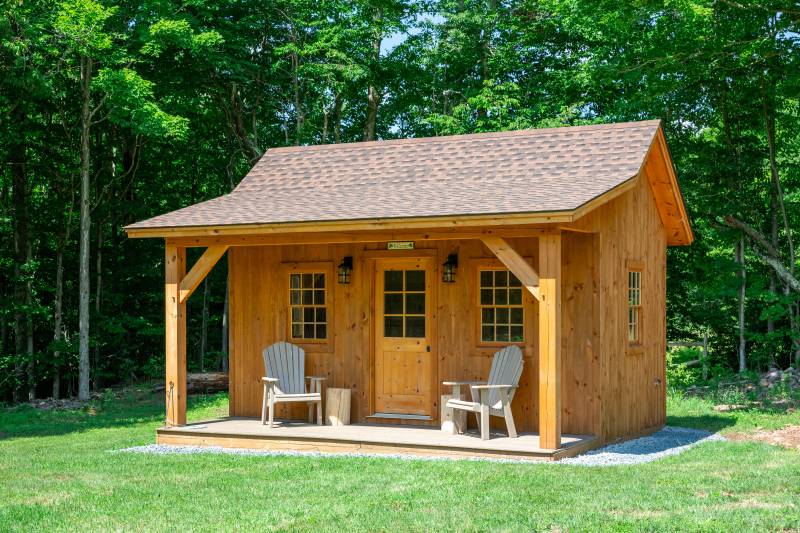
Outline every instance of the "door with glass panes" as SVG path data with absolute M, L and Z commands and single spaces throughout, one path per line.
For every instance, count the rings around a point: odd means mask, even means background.
M 432 416 L 432 392 L 434 387 L 436 358 L 432 351 L 433 327 L 433 304 L 431 300 L 434 269 L 434 258 L 376 259 L 375 299 L 376 321 L 374 360 L 374 414 Z

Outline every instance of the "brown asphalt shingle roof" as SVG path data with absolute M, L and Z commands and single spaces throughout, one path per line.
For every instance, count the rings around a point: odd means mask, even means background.
M 184 227 L 472 215 L 571 211 L 637 175 L 659 126 L 658 120 L 626 123 L 343 144 L 269 149 L 232 193 L 130 225 L 127 229 Z

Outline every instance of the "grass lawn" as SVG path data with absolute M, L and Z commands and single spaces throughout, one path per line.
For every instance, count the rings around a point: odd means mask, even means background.
M 154 432 L 164 414 L 160 395 L 130 389 L 85 409 L 69 411 L 39 411 L 28 407 L 0 411 L 0 531 L 105 530 L 463 530 L 599 530 L 712 531 L 800 529 L 800 452 L 759 443 L 743 442 L 706 442 L 683 454 L 645 465 L 595 468 L 549 464 L 508 464 L 474 461 L 435 461 L 364 458 L 254 457 L 207 454 L 190 456 L 111 453 L 121 448 L 154 442 Z M 718 414 L 706 400 L 670 397 L 670 424 L 738 432 L 800 423 L 798 414 L 752 410 Z M 192 397 L 189 414 L 194 421 L 226 413 L 226 397 Z

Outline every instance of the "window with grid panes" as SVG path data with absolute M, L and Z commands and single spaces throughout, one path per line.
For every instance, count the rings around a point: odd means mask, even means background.
M 628 339 L 630 344 L 638 344 L 640 340 L 641 304 L 641 271 L 631 270 L 628 273 Z
M 289 277 L 291 335 L 292 339 L 325 340 L 327 336 L 326 280 L 324 273 L 291 273 Z
M 512 342 L 524 342 L 524 328 L 523 289 L 519 280 L 507 270 L 479 270 L 479 292 L 480 338 L 481 342 L 495 343 Z
M 424 338 L 426 334 L 425 328 L 426 300 L 426 289 L 425 270 L 386 270 L 384 274 L 384 336 L 398 338 Z

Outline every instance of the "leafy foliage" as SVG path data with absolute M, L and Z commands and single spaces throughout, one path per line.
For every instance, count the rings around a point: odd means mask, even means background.
M 158 373 L 162 358 L 162 251 L 158 243 L 125 239 L 124 224 L 229 192 L 265 150 L 275 146 L 359 141 L 371 135 L 383 139 L 662 118 L 697 238 L 693 246 L 668 251 L 668 334 L 671 339 L 695 339 L 710 333 L 712 368 L 724 373 L 737 370 L 739 288 L 743 280 L 733 251 L 742 233 L 719 222 L 727 214 L 746 222 L 773 243 L 788 270 L 798 271 L 793 239 L 800 222 L 800 64 L 798 12 L 772 0 L 758 4 L 705 0 L 662 0 L 624 4 L 607 0 L 430 0 L 278 1 L 242 0 L 65 0 L 55 7 L 44 0 L 0 4 L 0 155 L 7 164 L 0 168 L 0 331 L 0 399 L 26 385 L 45 396 L 57 375 L 64 383 L 61 394 L 72 392 L 77 358 L 78 257 L 77 232 L 81 58 L 91 57 L 96 67 L 91 85 L 92 375 L 95 387 Z M 748 366 L 757 369 L 796 362 L 800 329 L 798 299 L 749 246 L 745 254 L 746 288 L 744 331 Z M 201 330 L 202 290 L 189 302 L 189 368 L 224 365 L 222 326 L 226 275 L 223 264 L 209 278 L 207 330 Z M 59 286 L 62 294 L 62 335 L 53 335 Z M 27 240 L 30 256 L 14 244 Z M 206 354 L 200 354 L 201 337 L 207 336 Z M 57 282 L 59 260 L 64 278 Z

